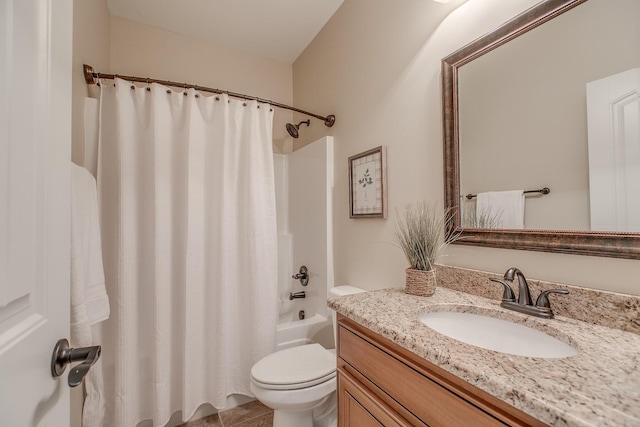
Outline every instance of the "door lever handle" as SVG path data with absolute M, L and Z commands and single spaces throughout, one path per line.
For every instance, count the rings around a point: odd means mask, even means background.
M 70 387 L 75 387 L 81 384 L 82 380 L 88 372 L 91 366 L 96 363 L 100 356 L 101 352 L 101 346 L 97 346 L 76 348 L 70 348 L 68 340 L 63 338 L 56 343 L 52 356 L 51 365 L 52 376 L 57 377 L 63 374 L 67 365 L 76 362 L 82 362 L 72 368 L 68 377 L 68 383 Z

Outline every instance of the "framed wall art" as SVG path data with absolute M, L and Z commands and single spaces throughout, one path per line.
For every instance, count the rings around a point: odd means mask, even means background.
M 381 146 L 350 157 L 348 158 L 349 169 L 349 196 L 350 218 L 387 218 L 386 169 L 386 148 Z

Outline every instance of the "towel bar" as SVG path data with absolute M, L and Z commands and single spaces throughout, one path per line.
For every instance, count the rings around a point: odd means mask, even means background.
M 545 195 L 550 193 L 550 189 L 548 187 L 544 187 L 544 188 L 534 190 L 530 190 L 524 191 L 525 195 L 527 193 L 538 193 L 543 194 Z M 470 200 L 471 199 L 477 197 L 477 195 L 475 194 L 467 194 L 465 197 Z

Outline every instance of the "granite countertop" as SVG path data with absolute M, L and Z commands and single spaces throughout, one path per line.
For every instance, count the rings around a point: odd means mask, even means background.
M 420 297 L 406 294 L 400 289 L 380 290 L 328 299 L 329 307 L 462 379 L 542 421 L 554 426 L 640 426 L 640 335 L 559 316 L 551 320 L 540 319 L 501 308 L 498 301 L 440 287 L 432 297 Z M 491 311 L 492 315 L 527 325 L 564 341 L 580 351 L 577 356 L 558 359 L 550 359 L 516 356 L 484 349 L 463 343 L 440 334 L 420 323 L 418 315 L 444 307 L 449 309 L 479 313 Z

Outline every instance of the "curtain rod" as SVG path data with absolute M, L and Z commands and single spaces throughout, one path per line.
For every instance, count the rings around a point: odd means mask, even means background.
M 332 127 L 335 122 L 335 115 L 322 116 L 312 113 L 284 104 L 248 95 L 233 92 L 225 90 L 217 89 L 186 83 L 182 83 L 164 80 L 114 74 L 109 74 L 96 72 L 92 66 L 83 63 L 85 80 L 88 85 L 98 84 L 100 79 L 112 79 L 119 78 L 130 82 L 153 83 L 158 83 L 167 86 L 179 87 L 184 89 L 193 88 L 199 91 L 220 94 L 226 94 L 232 97 L 248 100 L 254 100 L 262 103 L 266 103 L 272 106 L 293 111 L 322 120 L 327 127 Z

